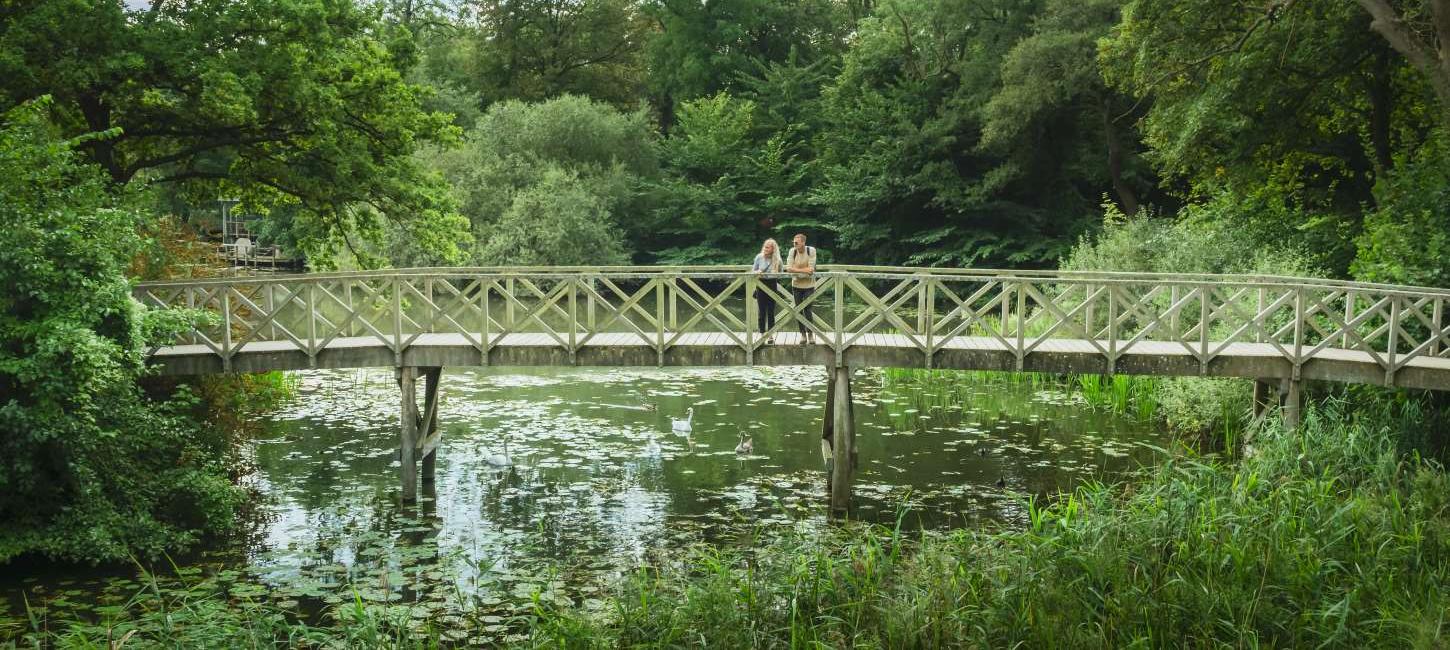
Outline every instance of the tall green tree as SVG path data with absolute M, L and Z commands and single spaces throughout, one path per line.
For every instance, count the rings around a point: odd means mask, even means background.
M 795 60 L 805 64 L 839 56 L 847 44 L 857 19 L 863 15 L 862 3 L 825 0 L 649 0 L 642 8 L 658 28 L 647 42 L 645 52 L 649 75 L 649 91 L 666 130 L 674 124 L 674 109 L 682 102 L 724 91 L 737 93 L 741 75 L 753 73 L 759 64 Z
M 644 242 L 657 260 L 673 264 L 742 263 L 749 260 L 765 237 L 785 238 L 795 230 L 821 231 L 814 208 L 807 201 L 812 166 L 801 158 L 799 145 L 791 141 L 789 132 L 755 128 L 760 109 L 754 101 L 738 99 L 723 93 L 682 103 L 676 128 L 661 146 L 664 175 L 657 187 L 653 226 Z
M 1133 0 L 1123 9 L 1123 19 L 1100 51 L 1105 75 L 1112 86 L 1141 99 L 1147 107 L 1140 124 L 1152 161 L 1188 199 L 1197 199 L 1227 192 L 1256 201 L 1282 204 L 1298 215 L 1289 221 L 1251 219 L 1239 226 L 1256 229 L 1266 241 L 1292 237 L 1313 249 L 1327 252 L 1329 267 L 1343 274 L 1355 255 L 1354 241 L 1362 229 L 1363 206 L 1378 200 L 1373 187 L 1396 166 L 1396 152 L 1415 149 L 1435 122 L 1434 96 L 1427 83 L 1386 40 L 1374 31 L 1370 14 L 1354 3 L 1319 0 L 1280 1 L 1247 7 L 1206 0 Z
M 453 52 L 436 52 L 429 59 L 430 70 L 437 78 L 449 78 L 478 94 L 484 107 L 510 98 L 535 103 L 567 93 L 586 96 L 627 110 L 638 105 L 644 80 L 642 54 L 649 24 L 631 0 L 470 0 L 465 3 L 464 31 L 447 45 Z
M 1377 32 L 1419 72 L 1424 75 L 1438 98 L 1442 119 L 1450 126 L 1450 0 L 1357 0 L 1357 4 L 1372 17 L 1371 28 Z
M 195 201 L 214 199 L 219 191 L 243 197 L 254 210 L 293 209 L 292 231 L 317 263 L 325 263 L 328 246 L 355 236 L 377 236 L 385 219 L 407 229 L 419 242 L 447 259 L 458 259 L 460 238 L 468 235 L 441 180 L 418 166 L 410 154 L 424 143 L 446 143 L 456 137 L 447 114 L 423 112 L 424 88 L 404 82 L 402 75 L 417 59 L 409 31 L 383 29 L 378 7 L 333 0 L 154 1 L 144 10 L 130 11 L 118 0 L 31 0 L 8 5 L 0 22 L 0 106 L 12 106 L 45 94 L 54 97 L 53 112 L 66 134 L 120 130 L 115 137 L 88 142 L 83 151 L 117 184 L 136 182 L 166 186 Z
M 649 212 L 647 193 L 640 189 L 659 172 L 654 129 L 643 111 L 624 113 L 609 105 L 580 96 L 566 95 L 537 104 L 511 100 L 493 105 L 469 133 L 462 148 L 439 155 L 435 163 L 455 186 L 463 213 L 469 219 L 478 243 L 473 253 L 476 261 L 487 263 L 538 264 L 561 258 L 562 252 L 543 256 L 507 253 L 511 247 L 501 246 L 494 239 L 505 235 L 520 242 L 517 233 L 530 227 L 570 241 L 571 232 L 581 237 L 569 245 L 577 263 L 617 263 L 620 259 L 614 245 L 594 246 L 591 242 L 614 239 L 634 241 L 648 225 L 641 217 Z M 548 194 L 565 185 L 573 185 L 568 195 L 549 198 Z M 581 219 L 598 221 L 585 230 L 579 230 Z M 531 244 L 519 250 L 538 251 L 542 249 Z M 611 233 L 601 240 L 600 232 Z
M 957 265 L 985 264 L 1040 265 L 1055 261 L 1083 230 L 1097 222 L 1098 189 L 1086 193 L 1075 188 L 1070 169 L 1054 165 L 1048 156 L 1038 157 L 1036 167 L 1019 169 L 1004 165 L 1007 154 L 983 146 L 984 108 L 1000 90 L 1003 58 L 1030 32 L 1041 3 L 1027 0 L 954 0 L 930 3 L 882 2 L 870 18 L 863 20 L 839 75 L 823 96 L 829 126 L 818 139 L 817 150 L 824 180 L 814 193 L 837 232 L 840 248 L 855 261 Z
M 1156 184 L 1151 172 L 1140 158 L 1140 142 L 1131 122 L 1133 100 L 1107 87 L 1096 59 L 1097 44 L 1119 20 L 1119 11 L 1125 0 L 1049 0 L 1033 22 L 1031 33 L 1015 44 L 1003 59 L 1001 86 L 986 105 L 981 148 L 1006 157 L 995 173 L 1004 177 L 1023 175 L 1069 177 L 1075 182 L 1059 189 L 1070 192 L 1090 192 L 1109 185 L 1123 213 L 1136 214 L 1141 204 L 1140 196 Z

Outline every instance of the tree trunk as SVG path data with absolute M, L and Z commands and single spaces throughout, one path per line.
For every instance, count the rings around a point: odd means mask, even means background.
M 1369 97 L 1371 106 L 1370 121 L 1370 134 L 1377 177 L 1382 177 L 1393 167 L 1392 148 L 1390 138 L 1391 123 L 1393 110 L 1393 87 L 1392 68 L 1389 50 L 1381 50 L 1375 58 L 1375 63 L 1369 83 Z
M 1135 215 L 1141 206 L 1135 193 L 1128 184 L 1123 176 L 1123 164 L 1124 152 L 1115 126 L 1113 122 L 1113 113 L 1110 99 L 1104 98 L 1101 103 L 1103 124 L 1108 156 L 1107 162 L 1110 179 L 1118 198 L 1122 211 L 1127 215 Z
M 1427 76 L 1440 104 L 1440 112 L 1445 123 L 1450 125 L 1450 0 L 1429 0 L 1430 9 L 1435 35 L 1428 41 L 1422 38 L 1406 23 L 1388 0 L 1357 0 L 1358 4 L 1372 16 L 1371 29 L 1383 36 L 1395 50 L 1405 56 L 1411 65 Z
M 116 159 L 113 139 L 106 138 L 89 140 L 83 144 L 83 149 L 87 151 L 94 162 L 107 171 L 114 183 L 123 184 L 129 180 L 129 176 Z M 110 109 L 98 95 L 85 93 L 78 98 L 78 106 L 86 122 L 88 131 L 95 133 L 108 130 L 112 127 Z

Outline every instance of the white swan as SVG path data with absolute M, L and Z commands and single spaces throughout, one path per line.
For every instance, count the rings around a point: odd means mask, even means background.
M 508 447 L 508 440 L 506 436 L 503 440 L 503 454 L 491 453 L 485 455 L 484 459 L 487 464 L 499 467 L 507 467 L 513 464 L 510 457 Z
M 753 437 L 747 435 L 742 432 L 740 435 L 741 438 L 739 443 L 735 449 L 735 453 L 741 455 L 748 455 L 752 453 L 753 449 Z
M 692 429 L 693 407 L 687 408 L 687 418 L 681 419 L 671 418 L 673 431 L 679 433 L 689 433 Z

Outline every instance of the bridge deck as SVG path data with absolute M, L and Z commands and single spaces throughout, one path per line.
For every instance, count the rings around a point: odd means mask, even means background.
M 774 345 L 758 347 L 749 356 L 735 337 L 744 340 L 744 333 L 664 333 L 664 339 L 676 341 L 661 354 L 655 342 L 633 333 L 597 333 L 578 346 L 574 354 L 548 333 L 514 333 L 494 336 L 487 360 L 478 345 L 462 334 L 418 334 L 398 357 L 389 342 L 375 336 L 335 338 L 313 356 L 291 341 L 263 341 L 241 344 L 232 355 L 232 371 L 256 371 L 408 365 L 413 366 L 549 366 L 553 365 L 638 366 L 656 365 L 700 366 L 829 364 L 835 360 L 836 335 L 816 335 L 817 345 L 801 346 L 799 333 L 777 333 Z M 1293 368 L 1276 346 L 1266 343 L 1229 343 L 1204 367 L 1189 348 L 1180 342 L 1140 341 L 1123 351 L 1111 371 L 1124 374 L 1264 378 L 1291 377 Z M 1011 371 L 1019 369 L 1012 346 L 995 337 L 958 336 L 936 342 L 931 368 Z M 1108 340 L 1047 339 L 1023 358 L 1021 371 L 1098 373 L 1108 371 L 1102 351 L 1110 347 Z M 923 367 L 925 355 L 909 335 L 864 333 L 841 352 L 848 365 L 894 367 Z M 1379 363 L 1370 353 L 1329 347 L 1320 351 L 1300 368 L 1302 378 L 1384 384 L 1385 375 Z M 174 345 L 157 349 L 150 360 L 162 374 L 184 375 L 222 372 L 222 359 L 207 345 Z M 1395 374 L 1395 385 L 1442 390 L 1450 387 L 1450 359 L 1420 356 L 1407 362 Z

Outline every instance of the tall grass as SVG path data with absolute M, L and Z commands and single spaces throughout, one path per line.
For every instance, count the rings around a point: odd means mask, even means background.
M 1031 524 L 1023 531 L 906 535 L 895 529 L 853 528 L 828 537 L 791 537 L 757 548 L 696 550 L 691 560 L 657 573 L 642 571 L 618 590 L 614 610 L 604 617 L 542 609 L 532 639 L 539 647 L 670 647 L 708 642 L 714 647 L 1443 647 L 1450 631 L 1450 484 L 1439 465 L 1399 456 L 1383 415 L 1352 415 L 1333 405 L 1309 413 L 1300 434 L 1265 431 L 1257 454 L 1236 465 L 1190 458 L 1174 458 L 1139 483 L 1087 486 L 1050 504 L 1028 503 Z
M 887 386 L 907 386 L 917 389 L 919 395 L 938 400 L 924 402 L 918 406 L 944 406 L 958 403 L 980 386 L 1003 386 L 1024 387 L 1033 390 L 1058 390 L 1070 395 L 1077 395 L 1091 408 L 1146 420 L 1154 418 L 1159 408 L 1158 390 L 1163 380 L 1153 377 L 1118 375 L 1060 375 L 1030 372 L 969 371 L 888 368 L 881 370 Z
M 1159 421 L 1196 448 L 1234 453 L 1238 450 L 1250 417 L 1251 384 L 1248 380 L 1218 378 L 1075 374 L 1061 375 L 1034 373 L 908 369 L 883 369 L 883 379 L 886 386 L 913 388 L 914 406 L 922 411 L 962 404 L 983 386 L 1025 387 L 1034 391 L 1055 390 L 1079 399 L 1089 408 L 1143 421 Z
M 1157 413 L 1159 405 L 1158 391 L 1162 381 L 1153 377 L 1084 374 L 1067 377 L 1063 383 L 1070 388 L 1075 388 L 1089 407 L 1122 415 L 1129 415 L 1144 421 L 1153 418 Z

